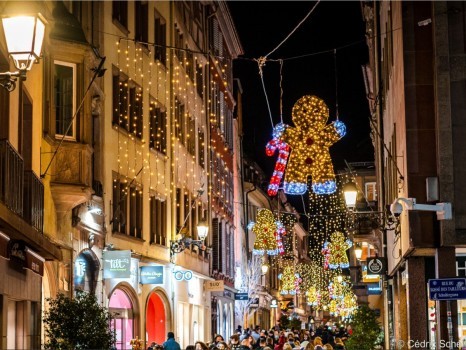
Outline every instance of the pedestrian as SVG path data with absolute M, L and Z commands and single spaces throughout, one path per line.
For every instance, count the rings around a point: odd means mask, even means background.
M 334 349 L 337 350 L 346 350 L 346 349 L 343 342 L 341 338 L 337 337 L 336 339 L 335 337 L 335 345 Z
M 218 334 L 214 337 L 214 342 L 212 343 L 217 344 L 222 341 L 224 342 L 224 339 L 222 335 Z
M 195 346 L 193 345 L 188 345 L 185 350 L 195 350 Z
M 195 344 L 195 350 L 209 350 L 209 348 L 204 342 L 198 341 Z
M 146 349 L 149 350 L 155 350 L 156 346 L 156 343 L 155 342 L 151 342 L 150 346 Z
M 219 350 L 230 350 L 228 345 L 223 341 L 219 341 L 216 345 Z
M 334 349 L 331 344 L 328 343 L 324 345 L 323 348 L 325 350 L 334 350 Z
M 230 342 L 229 346 L 231 350 L 238 350 L 240 347 L 239 335 L 237 334 L 233 334 L 230 338 Z
M 173 332 L 168 332 L 167 337 L 167 341 L 164 342 L 163 345 L 164 350 L 181 350 L 179 343 L 175 341 L 175 337 Z

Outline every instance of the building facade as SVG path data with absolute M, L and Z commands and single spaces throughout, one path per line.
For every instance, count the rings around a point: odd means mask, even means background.
M 379 208 L 383 208 L 399 198 L 416 198 L 418 203 L 433 204 L 446 201 L 452 204 L 453 218 L 449 220 L 438 220 L 435 212 L 409 210 L 404 206 L 397 229 L 386 231 L 386 257 L 388 261 L 388 282 L 385 290 L 387 315 L 385 320 L 386 348 L 395 348 L 396 340 L 413 340 L 426 341 L 439 347 L 441 341 L 464 339 L 462 328 L 458 326 L 458 311 L 456 301 L 451 302 L 451 316 L 453 339 L 449 338 L 447 303 L 430 301 L 427 286 L 428 279 L 456 277 L 456 255 L 464 245 L 464 205 L 461 199 L 463 191 L 464 125 L 463 117 L 464 63 L 460 58 L 464 53 L 464 30 L 462 20 L 462 5 L 446 2 L 362 2 L 362 8 L 366 23 L 367 41 L 370 53 L 370 64 L 365 71 L 368 97 L 372 113 L 379 199 Z
M 230 335 L 234 328 L 234 250 L 237 234 L 235 222 L 233 160 L 235 154 L 233 110 L 236 104 L 233 94 L 232 61 L 242 50 L 226 4 L 222 2 L 88 1 L 0 3 L 2 14 L 40 13 L 47 22 L 42 59 L 12 93 L 1 91 L 2 104 L 1 117 L 7 128 L 2 129 L 2 189 L 0 219 L 2 268 L 11 281 L 2 287 L 3 325 L 15 320 L 2 336 L 5 348 L 36 348 L 42 343 L 41 314 L 47 304 L 43 299 L 63 292 L 71 297 L 78 291 L 95 293 L 101 303 L 110 309 L 118 349 L 127 348 L 134 337 L 162 344 L 168 331 L 173 331 L 182 348 L 199 340 L 208 341 L 215 332 Z M 196 226 L 202 221 L 207 221 L 211 230 L 204 243 L 197 237 Z M 13 263 L 13 252 L 23 251 L 25 269 L 19 272 Z M 210 291 L 205 282 L 215 280 L 224 282 L 225 292 Z M 4 41 L 1 41 L 2 69 L 11 71 Z M 22 318 L 31 317 L 36 321 L 25 327 L 16 327 Z M 181 238 L 195 240 L 193 245 Z

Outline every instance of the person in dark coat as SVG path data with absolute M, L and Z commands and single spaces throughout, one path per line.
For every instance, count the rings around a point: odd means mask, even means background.
M 175 341 L 173 332 L 168 332 L 167 336 L 168 340 L 164 342 L 163 345 L 164 350 L 181 350 L 180 345 L 179 343 Z

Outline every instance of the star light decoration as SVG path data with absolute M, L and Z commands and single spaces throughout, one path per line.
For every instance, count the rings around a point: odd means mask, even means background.
M 270 210 L 266 209 L 260 209 L 257 214 L 256 221 L 253 225 L 252 230 L 256 237 L 253 250 L 253 254 L 258 255 L 262 255 L 266 254 L 271 255 L 277 255 L 279 252 L 279 248 L 277 244 L 276 231 L 277 233 L 277 226 L 275 218 L 273 214 Z
M 274 128 L 272 144 L 276 147 L 281 147 L 286 150 L 285 144 L 291 146 L 291 151 L 286 167 L 284 183 L 284 193 L 295 195 L 304 194 L 307 190 L 307 177 L 311 175 L 313 192 L 319 194 L 330 194 L 335 192 L 336 188 L 335 176 L 329 148 L 333 144 L 346 134 L 346 128 L 343 122 L 338 120 L 328 125 L 329 109 L 323 100 L 315 96 L 306 95 L 299 99 L 292 108 L 292 120 L 296 127 L 279 124 Z M 277 188 L 279 181 L 277 176 L 273 176 L 271 183 L 273 191 Z M 276 167 L 280 164 L 278 175 L 282 175 L 280 155 Z M 272 148 L 267 152 L 273 154 Z
M 331 236 L 329 242 L 325 242 L 323 247 L 322 252 L 325 257 L 324 267 L 327 267 L 331 269 L 344 268 L 349 268 L 349 263 L 348 258 L 346 252 L 352 245 L 351 240 L 345 238 L 344 234 L 340 232 L 336 231 Z

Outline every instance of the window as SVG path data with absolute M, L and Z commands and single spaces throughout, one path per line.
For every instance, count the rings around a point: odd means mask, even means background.
M 162 64 L 166 65 L 166 25 L 165 21 L 161 15 L 155 12 L 155 23 L 154 28 L 155 34 L 154 32 L 155 48 L 154 59 L 159 60 Z
M 186 73 L 193 82 L 194 80 L 194 57 L 192 52 L 191 51 L 187 51 L 186 54 Z
M 185 144 L 185 107 L 176 97 L 175 99 L 175 136 L 184 146 Z
M 167 142 L 166 137 L 166 130 L 167 124 L 166 111 L 161 108 L 154 99 L 151 99 L 150 104 L 150 108 L 149 112 L 150 118 L 149 122 L 150 126 L 150 148 L 158 151 L 166 155 L 166 146 Z
M 199 164 L 203 169 L 205 166 L 205 136 L 204 132 L 200 129 L 198 131 L 198 158 Z
M 54 61 L 54 97 L 55 119 L 55 132 L 56 136 L 60 137 L 64 135 L 66 139 L 76 139 L 76 122 L 73 118 L 76 108 L 76 66 L 75 64 L 58 61 Z
M 195 130 L 196 130 L 195 126 L 195 122 L 194 118 L 190 116 L 188 119 L 188 124 L 187 143 L 187 149 L 189 153 L 193 156 L 195 156 L 195 149 L 196 151 L 195 144 Z
M 178 27 L 175 24 L 175 54 L 180 62 L 183 64 L 184 58 L 184 48 L 184 42 L 183 35 Z
M 129 131 L 128 114 L 128 78 L 123 74 L 118 72 L 118 68 L 114 68 L 113 83 L 113 112 L 112 123 L 121 127 Z
M 369 183 L 365 183 L 365 196 L 367 200 L 367 201 L 372 202 L 377 201 L 376 184 L 376 182 L 367 182 Z
M 203 66 L 200 64 L 199 63 L 196 67 L 196 88 L 199 95 L 199 96 L 203 97 L 204 80 L 203 75 Z
M 147 43 L 148 41 L 148 5 L 147 1 L 135 1 L 135 40 L 140 42 Z
M 128 26 L 128 3 L 126 0 L 122 1 L 114 0 L 112 4 L 112 16 L 113 20 L 115 20 L 125 28 L 129 27 Z
M 167 208 L 166 201 L 160 199 L 155 196 L 151 196 L 150 203 L 150 243 L 153 243 L 162 245 L 166 245 L 167 241 L 167 231 L 166 233 L 167 225 Z
M 114 176 L 113 185 L 113 201 L 112 210 L 113 214 L 112 225 L 113 225 L 112 230 L 119 233 L 138 238 L 142 238 L 142 217 L 143 213 L 142 202 L 142 188 L 135 184 L 131 184 L 126 180 L 121 180 L 116 176 Z
M 119 126 L 140 139 L 142 138 L 143 120 L 143 108 L 142 103 L 143 99 L 141 87 L 132 82 L 130 85 L 127 77 L 116 69 L 114 69 L 113 82 L 113 112 L 112 123 Z
M 130 113 L 129 118 L 129 123 L 130 123 L 128 131 L 140 139 L 142 138 L 143 120 L 142 102 L 143 100 L 142 94 L 142 90 L 139 86 L 134 84 L 134 86 L 130 87 L 129 92 L 129 109 Z

